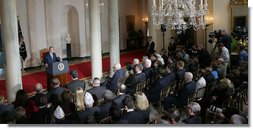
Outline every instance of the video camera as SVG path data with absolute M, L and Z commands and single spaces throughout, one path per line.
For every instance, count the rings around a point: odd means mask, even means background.
M 214 30 L 214 31 L 209 33 L 209 38 L 208 42 L 211 43 L 215 42 L 214 41 L 214 39 L 217 39 L 217 42 L 219 42 L 221 37 L 221 30 L 216 31 L 218 30 Z

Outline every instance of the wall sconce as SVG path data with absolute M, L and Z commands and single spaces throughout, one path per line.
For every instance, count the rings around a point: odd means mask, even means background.
M 206 27 L 207 27 L 213 24 L 213 17 L 212 16 L 208 16 L 205 18 L 206 22 Z
M 144 18 L 141 20 L 145 23 L 148 23 L 148 18 L 146 18 L 148 17 Z

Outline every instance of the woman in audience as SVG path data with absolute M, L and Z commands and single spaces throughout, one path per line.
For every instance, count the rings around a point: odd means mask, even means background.
M 14 111 L 14 115 L 13 113 L 15 120 L 16 124 L 27 124 L 28 120 L 27 122 L 26 112 L 24 108 L 20 106 L 21 107 L 17 107 Z
M 207 102 L 211 102 L 209 103 L 218 107 L 222 107 L 225 101 L 227 101 L 229 98 L 234 92 L 234 88 L 233 83 L 228 79 L 227 78 L 220 80 L 220 81 L 218 85 L 213 91 L 211 94 L 211 96 L 210 101 Z
M 150 112 L 149 119 L 149 124 L 169 124 L 167 121 L 162 119 L 160 114 L 155 110 L 154 110 Z
M 14 108 L 16 108 L 20 106 L 24 108 L 25 108 L 26 112 L 26 115 L 29 120 L 32 117 L 33 113 L 37 112 L 38 110 L 38 108 L 36 107 L 34 102 L 29 100 L 28 98 L 28 94 L 23 90 L 18 90 L 16 94 L 16 97 L 14 103 L 13 101 Z
M 200 105 L 198 103 L 194 102 L 190 102 L 187 107 L 188 118 L 185 120 L 183 121 L 187 124 L 201 124 L 201 117 L 199 116 L 201 109 Z
M 141 113 L 143 117 L 144 118 L 146 123 L 149 121 L 150 108 L 148 99 L 147 98 L 143 92 L 138 92 L 136 93 L 135 94 L 135 99 L 136 111 Z
M 61 98 L 62 102 L 60 106 L 64 112 L 65 114 L 65 118 L 68 119 L 74 119 L 75 105 L 73 102 L 73 98 L 72 93 L 70 90 L 67 90 L 63 92 L 61 96 Z

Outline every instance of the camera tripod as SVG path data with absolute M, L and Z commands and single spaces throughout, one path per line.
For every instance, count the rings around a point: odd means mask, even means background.
M 215 51 L 217 47 L 217 43 L 215 43 L 215 45 L 211 52 L 211 56 L 210 54 L 211 57 L 212 59 L 215 53 Z

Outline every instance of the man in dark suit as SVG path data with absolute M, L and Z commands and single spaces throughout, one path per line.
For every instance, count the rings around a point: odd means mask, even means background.
M 57 94 L 59 98 L 61 98 L 61 94 L 66 90 L 64 88 L 60 87 L 60 82 L 58 78 L 53 78 L 51 81 L 51 87 L 49 91 L 48 90 L 46 97 L 47 95 L 48 101 L 50 97 L 52 94 Z
M 136 91 L 136 88 L 137 84 L 142 82 L 146 80 L 146 76 L 145 73 L 142 72 L 143 68 L 143 65 L 142 64 L 138 64 L 134 66 L 135 74 L 133 78 L 129 87 L 127 87 L 127 89 L 126 93 L 129 94 L 133 95 Z
M 109 112 L 112 102 L 112 101 L 115 97 L 115 96 L 110 90 L 106 90 L 103 96 L 104 100 L 105 98 L 105 103 L 99 106 L 100 112 L 100 119 L 102 119 L 108 117 L 110 115 Z
M 121 64 L 120 63 L 116 63 L 113 68 L 114 68 L 114 72 L 115 72 L 113 76 L 109 81 L 109 83 L 107 83 L 106 88 L 110 90 L 115 93 L 117 92 L 119 83 L 120 83 L 120 79 L 123 79 L 125 76 L 125 71 L 121 68 Z
M 31 123 L 34 124 L 52 124 L 47 122 L 51 120 L 46 121 L 47 118 L 45 117 L 50 116 L 51 116 L 49 108 L 47 108 L 47 99 L 46 94 L 45 96 L 44 94 L 40 96 L 39 99 L 37 107 L 39 108 L 38 112 L 34 113 L 33 117 L 32 115 Z M 47 117 L 49 118 L 51 117 Z
M 149 101 L 153 102 L 157 102 L 159 100 L 161 91 L 163 88 L 170 85 L 170 83 L 176 80 L 176 76 L 174 72 L 171 71 L 174 69 L 169 67 L 171 66 L 168 66 L 167 69 L 168 74 L 164 77 L 163 78 L 158 80 L 158 81 L 155 85 L 155 86 L 150 89 L 146 92 L 147 98 L 148 96 Z
M 155 49 L 155 44 L 153 40 L 152 42 L 152 36 L 149 36 L 148 39 L 148 44 L 147 51 L 147 55 L 150 57 L 153 53 L 154 55 Z
M 154 75 L 154 69 L 150 66 L 152 66 L 152 63 L 150 59 L 146 59 L 144 63 L 144 66 L 143 73 L 145 73 L 146 77 L 146 79 L 151 79 Z
M 100 79 L 96 77 L 95 77 L 93 81 L 92 86 L 94 88 L 88 89 L 90 90 L 86 91 L 93 95 L 96 95 L 97 99 L 101 99 L 102 98 L 104 93 L 106 89 L 106 87 L 104 86 L 100 86 Z
M 45 55 L 44 59 L 44 63 L 47 70 L 48 66 L 48 65 L 56 62 L 59 61 L 59 57 L 58 59 L 56 55 L 54 52 L 54 47 L 50 46 L 49 48 L 49 52 Z M 51 89 L 50 88 L 51 79 L 53 78 L 53 75 L 49 74 L 47 74 L 47 90 Z
M 198 45 L 198 52 L 199 50 L 198 59 L 200 68 L 204 69 L 205 68 L 211 65 L 212 60 L 210 55 L 208 51 L 206 50 L 202 44 Z
M 132 99 L 133 98 L 128 96 L 124 98 L 123 102 L 125 106 L 125 108 L 127 112 L 121 119 L 123 120 L 127 120 L 129 124 L 145 124 L 145 120 L 140 112 L 135 111 L 135 107 L 134 100 Z
M 79 80 L 78 77 L 78 72 L 76 70 L 72 70 L 70 73 L 72 80 L 73 81 L 67 84 L 66 85 L 65 87 L 71 91 L 73 93 L 77 92 L 76 91 L 76 88 L 80 87 L 85 90 L 85 85 L 84 81 Z
M 14 111 L 14 106 L 15 105 L 11 104 L 4 103 L 4 95 L 3 97 L 0 93 L 0 117 L 2 114 L 3 113 L 7 111 L 12 112 Z
M 177 70 L 176 75 L 176 79 L 179 81 L 184 79 L 184 75 L 186 71 L 186 69 L 184 69 L 184 67 L 185 63 L 182 61 L 178 61 L 177 64 Z
M 127 94 L 125 94 L 126 90 L 126 86 L 123 84 L 121 85 L 120 86 L 118 90 L 118 96 L 117 97 L 113 99 L 112 103 L 112 107 L 116 107 L 116 108 L 120 109 L 124 108 L 124 106 L 122 102 L 122 101 L 126 96 L 130 96 Z
M 55 53 L 54 52 L 54 47 L 50 46 L 49 48 L 49 52 L 45 55 L 44 60 L 45 67 L 47 68 L 49 64 L 54 63 L 58 61 L 58 59 Z
M 43 87 L 41 83 L 37 83 L 34 87 L 34 89 L 36 93 L 33 97 L 30 98 L 30 100 L 34 101 L 35 105 L 38 106 L 40 96 L 44 95 L 46 93 L 43 93 Z
M 180 90 L 179 88 L 178 95 L 176 96 L 169 96 L 165 98 L 164 103 L 164 108 L 165 110 L 169 109 L 173 107 L 173 105 L 176 105 L 182 107 L 187 105 L 188 97 L 193 94 L 195 93 L 196 85 L 196 83 L 192 80 L 193 76 L 192 73 L 188 72 L 186 72 L 184 78 L 185 84 Z

